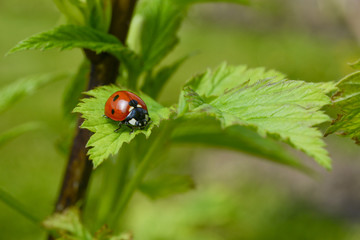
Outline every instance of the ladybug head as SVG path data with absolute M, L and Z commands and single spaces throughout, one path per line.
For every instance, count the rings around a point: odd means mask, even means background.
M 126 124 L 131 127 L 136 127 L 143 128 L 149 123 L 150 119 L 147 110 L 144 109 L 140 107 L 137 107 L 137 105 L 135 105 L 125 120 L 125 124 Z
M 137 101 L 132 99 L 133 100 L 130 100 L 128 104 L 132 107 L 135 108 L 137 107 L 138 103 Z

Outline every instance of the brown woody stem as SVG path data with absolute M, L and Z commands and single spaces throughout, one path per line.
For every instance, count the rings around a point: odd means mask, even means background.
M 79 118 L 73 143 L 67 166 L 65 172 L 61 189 L 56 205 L 55 212 L 61 212 L 66 209 L 79 203 L 83 203 L 85 194 L 87 189 L 92 170 L 92 164 L 89 160 L 87 154 L 86 144 L 92 134 L 86 129 L 79 128 L 84 119 Z M 111 55 L 106 53 L 98 54 L 90 50 L 84 49 L 85 54 L 91 63 L 91 68 L 89 76 L 89 80 L 87 90 L 93 89 L 98 86 L 114 83 L 117 77 L 120 63 L 118 59 Z M 136 0 L 112 0 L 112 18 L 109 33 L 115 36 L 124 44 L 128 33 L 130 22 L 136 2 Z

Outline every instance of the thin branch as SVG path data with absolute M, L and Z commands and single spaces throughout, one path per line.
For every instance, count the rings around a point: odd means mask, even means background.
M 81 118 L 79 118 L 71 151 L 63 180 L 62 186 L 56 205 L 55 212 L 61 212 L 71 206 L 73 206 L 80 203 L 82 205 L 88 185 L 92 170 L 92 164 L 89 160 L 87 154 L 86 144 L 92 134 L 88 130 L 79 128 L 83 121 Z M 106 53 L 98 54 L 85 48 L 84 50 L 86 57 L 91 61 L 91 69 L 89 77 L 88 90 L 92 89 L 98 86 L 114 83 L 117 77 L 120 63 L 116 58 L 111 55 Z M 125 44 L 125 40 L 129 29 L 130 22 L 136 2 L 136 0 L 112 0 L 112 18 L 109 33 L 113 34 Z

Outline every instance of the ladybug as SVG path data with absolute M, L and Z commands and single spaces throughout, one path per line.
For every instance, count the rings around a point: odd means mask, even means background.
M 147 107 L 144 101 L 140 97 L 133 93 L 128 91 L 117 91 L 110 96 L 106 102 L 105 107 L 105 116 L 115 121 L 119 121 L 119 128 L 114 131 L 116 131 L 121 128 L 122 124 L 124 124 L 133 130 L 136 128 L 143 129 L 146 127 L 150 120 Z

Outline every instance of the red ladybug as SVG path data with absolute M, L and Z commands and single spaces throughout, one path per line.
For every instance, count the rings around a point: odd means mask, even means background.
M 140 97 L 133 93 L 128 91 L 117 91 L 110 96 L 107 101 L 105 105 L 105 116 L 111 119 L 119 122 L 119 129 L 123 123 L 124 124 L 132 129 L 137 128 L 144 129 L 149 122 L 150 118 L 148 112 L 147 107 L 144 101 Z

